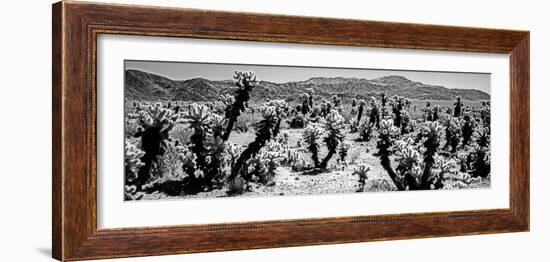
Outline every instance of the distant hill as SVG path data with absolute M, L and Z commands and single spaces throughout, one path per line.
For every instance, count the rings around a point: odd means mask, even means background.
M 385 93 L 389 96 L 397 95 L 412 99 L 425 100 L 454 100 L 458 94 L 465 100 L 476 101 L 490 99 L 490 95 L 482 91 L 473 89 L 449 89 L 442 86 L 430 85 L 412 81 L 402 76 L 391 75 L 370 80 L 357 78 L 328 77 L 316 77 L 303 81 L 280 83 L 261 81 L 253 91 L 252 100 L 277 99 L 293 100 L 309 88 L 313 88 L 316 95 L 328 98 L 335 94 L 343 98 L 364 98 Z M 126 99 L 142 101 L 207 101 L 215 99 L 221 94 L 233 92 L 236 88 L 232 80 L 216 81 L 200 78 L 184 80 L 172 80 L 162 76 L 137 70 L 125 70 L 125 85 Z

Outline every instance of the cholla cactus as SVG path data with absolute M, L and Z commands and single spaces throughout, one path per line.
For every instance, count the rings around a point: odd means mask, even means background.
M 463 112 L 463 104 L 462 97 L 460 96 L 456 96 L 456 102 L 454 104 L 454 111 L 453 116 L 456 117 L 461 117 Z
M 476 136 L 476 141 L 479 147 L 485 148 L 489 147 L 490 143 L 490 129 L 486 127 L 477 131 Z
M 319 147 L 318 142 L 321 137 L 324 133 L 324 131 L 321 126 L 320 124 L 312 123 L 311 123 L 304 129 L 303 138 L 304 141 L 307 146 L 307 148 L 312 154 L 312 159 L 316 167 L 319 166 L 319 162 L 318 153 Z
M 490 152 L 489 148 L 485 147 L 477 146 L 474 151 L 475 159 L 472 165 L 473 167 L 472 175 L 475 177 L 486 177 L 490 174 L 491 168 Z
M 392 108 L 392 110 L 394 117 L 394 125 L 399 128 L 402 126 L 402 117 L 401 112 L 403 111 L 405 104 L 405 98 L 397 96 L 395 96 L 391 102 L 390 104 Z
M 380 126 L 380 120 L 379 109 L 379 105 L 375 97 L 371 97 L 371 107 L 369 117 L 369 123 L 375 125 L 378 129 Z
M 434 160 L 433 166 L 431 170 L 431 174 L 428 180 L 430 184 L 430 188 L 435 189 L 439 189 L 444 187 L 444 183 L 448 178 L 448 174 L 450 174 L 456 165 L 455 161 L 450 161 L 446 162 L 441 156 L 436 156 Z
M 170 109 L 163 108 L 162 104 L 158 103 L 156 104 L 148 106 L 137 112 L 139 115 L 138 120 L 139 126 L 136 133 L 135 132 L 134 137 L 141 137 L 141 149 L 146 152 L 141 159 L 144 164 L 140 169 L 135 183 L 139 190 L 147 181 L 151 176 L 151 172 L 153 164 L 157 165 L 158 157 L 164 155 L 166 144 L 169 138 L 169 133 L 173 128 L 176 122 L 178 122 L 180 115 L 175 113 Z
M 260 160 L 265 167 L 265 171 L 264 173 L 260 175 L 260 182 L 264 184 L 267 184 L 272 182 L 275 175 L 275 171 L 278 166 L 280 166 L 281 163 L 284 159 L 284 155 L 281 153 L 277 151 L 265 151 L 260 153 L 259 156 Z
M 332 110 L 325 120 L 324 127 L 326 131 L 327 135 L 324 139 L 326 145 L 328 150 L 327 154 L 319 166 L 320 168 L 325 169 L 327 166 L 328 162 L 336 152 L 338 146 L 344 138 L 344 133 L 343 135 L 344 127 L 344 123 L 345 119 L 341 116 L 337 110 Z
M 470 114 L 465 114 L 461 123 L 462 123 L 462 145 L 463 147 L 468 146 L 470 142 L 473 134 L 474 132 L 475 125 L 476 125 L 474 120 L 473 119 Z
M 409 170 L 414 166 L 419 164 L 420 162 L 420 153 L 411 146 L 410 145 L 403 148 L 396 152 L 395 162 L 396 160 L 399 164 L 399 166 L 401 166 L 405 169 Z
M 300 156 L 298 152 L 294 150 L 290 149 L 288 149 L 284 152 L 286 152 L 285 160 L 285 164 L 289 165 L 290 167 L 294 168 L 297 163 L 299 162 L 300 158 Z
M 231 177 L 229 178 L 234 178 L 241 174 L 244 170 L 244 168 L 248 160 L 255 156 L 260 150 L 269 140 L 273 138 L 274 132 L 277 128 L 277 124 L 280 118 L 278 106 L 268 103 L 260 107 L 260 111 L 263 117 L 263 120 L 256 124 L 256 137 L 254 141 L 250 143 L 237 160 L 232 168 Z M 251 176 L 242 177 L 247 181 L 250 180 Z
M 339 107 L 341 103 L 341 99 L 336 95 L 333 95 L 331 98 L 333 104 L 333 108 L 335 108 Z
M 183 120 L 190 125 L 190 128 L 207 128 L 211 119 L 212 112 L 211 112 L 209 107 L 205 105 L 195 103 L 189 104 L 189 111 L 183 114 Z
M 402 176 L 394 171 L 395 170 L 391 167 L 391 163 L 389 157 L 391 153 L 390 149 L 394 142 L 395 133 L 398 132 L 396 127 L 393 125 L 393 120 L 382 120 L 380 124 L 379 133 L 379 139 L 377 145 L 378 150 L 377 154 L 380 158 L 381 163 L 382 167 L 386 170 L 388 174 L 398 189 L 399 190 L 406 190 L 402 182 Z
M 351 144 L 348 142 L 343 142 L 342 144 L 341 142 L 338 148 L 338 157 L 337 162 L 340 164 L 346 164 L 346 158 L 348 154 L 349 149 L 351 148 Z
M 225 142 L 228 140 L 235 124 L 239 116 L 246 110 L 247 104 L 250 99 L 250 95 L 253 89 L 259 83 L 254 72 L 245 72 L 235 71 L 234 77 L 233 77 L 238 88 L 235 92 L 233 99 L 229 99 L 227 103 L 234 102 L 226 108 L 226 112 L 225 116 L 228 121 L 224 132 L 222 138 Z
M 128 141 L 125 141 L 125 166 L 126 182 L 132 182 L 138 178 L 138 173 L 139 169 L 145 165 L 140 159 L 145 155 L 145 152 L 141 150 L 136 146 Z
M 424 140 L 423 144 L 425 148 L 424 157 L 424 164 L 425 162 L 424 172 L 422 178 L 422 185 L 423 189 L 429 189 L 428 181 L 431 174 L 431 169 L 434 162 L 434 156 L 436 153 L 440 144 L 442 129 L 441 125 L 435 121 L 433 122 L 428 122 L 424 128 L 422 132 L 423 132 Z
M 242 89 L 244 89 L 250 87 L 255 87 L 258 83 L 257 77 L 256 76 L 254 72 L 250 71 L 235 71 L 233 77 L 237 86 Z
M 483 126 L 490 129 L 488 131 L 490 132 L 491 115 L 491 111 L 490 102 L 486 101 L 488 102 L 482 102 L 482 106 L 479 113 L 483 123 Z
M 191 145 L 190 148 L 193 153 L 197 156 L 196 164 L 198 169 L 204 169 L 206 165 L 206 142 L 209 126 L 212 119 L 212 114 L 210 110 L 207 106 L 194 103 L 191 104 L 188 112 L 183 116 L 184 120 L 189 124 L 189 128 L 193 129 L 194 131 L 193 135 L 191 135 L 190 140 Z
M 372 137 L 373 128 L 373 124 L 369 122 L 365 121 L 363 122 L 362 122 L 358 129 L 359 135 L 359 140 L 365 142 L 369 142 Z
M 401 110 L 400 114 L 401 120 L 401 134 L 404 135 L 412 131 L 412 128 L 410 116 L 407 110 Z
M 282 120 L 288 116 L 288 113 L 290 108 L 288 104 L 283 100 L 273 100 L 266 103 L 266 106 L 269 106 L 274 108 L 275 109 L 275 113 L 277 120 L 276 124 L 273 131 L 273 138 L 277 137 L 280 131 L 280 126 L 282 122 Z
M 366 105 L 366 101 L 362 99 L 360 100 L 359 101 L 358 111 L 357 118 L 357 124 L 359 125 Z
M 232 167 L 235 163 L 240 153 L 239 146 L 236 144 L 232 143 L 228 143 L 227 145 L 226 143 L 224 158 L 224 164 L 228 167 Z
M 224 179 L 222 167 L 223 163 L 223 154 L 225 150 L 225 142 L 222 138 L 226 121 L 223 117 L 211 111 L 208 106 L 194 103 L 189 106 L 189 111 L 185 113 L 183 117 L 184 121 L 188 123 L 193 132 L 189 140 L 189 150 L 194 154 L 194 166 L 188 166 L 184 165 L 184 171 L 189 175 L 185 183 L 187 192 L 200 192 L 206 187 L 211 187 L 216 184 L 221 184 Z
M 471 187 L 472 184 L 478 183 L 482 182 L 482 181 L 481 177 L 472 177 L 470 174 L 466 173 L 451 172 L 446 175 L 445 180 L 443 183 L 443 189 L 459 189 Z
M 358 192 L 360 192 L 364 191 L 364 189 L 366 182 L 368 178 L 368 172 L 371 170 L 370 167 L 365 164 L 362 163 L 357 166 L 352 174 L 353 175 L 357 175 L 359 179 L 358 181 L 359 183 L 359 187 Z
M 473 173 L 472 173 L 474 177 L 487 177 L 490 173 L 491 166 L 490 165 L 490 135 L 489 128 L 486 127 L 479 130 L 476 134 L 476 139 L 477 145 L 474 151 L 475 159 L 473 163 Z
M 460 142 L 461 134 L 462 136 L 461 130 L 462 132 L 460 121 L 459 119 L 455 117 L 451 117 L 447 114 L 444 121 L 445 129 L 445 135 L 446 141 L 445 148 L 451 147 L 451 153 L 455 153 Z
M 385 108 L 386 106 L 387 101 L 387 97 L 385 93 L 382 93 L 381 96 L 381 102 L 382 108 Z
M 301 109 L 301 113 L 304 115 L 308 114 L 312 109 L 312 95 L 307 93 L 302 93 L 300 96 L 301 101 L 302 99 L 302 104 L 300 108 Z
M 410 145 L 408 141 L 399 143 L 399 149 L 396 153 L 395 160 L 399 163 L 396 169 L 398 175 L 396 181 L 402 187 L 409 189 L 413 189 L 418 188 L 421 183 L 422 175 L 422 170 L 420 166 L 421 159 L 420 158 L 420 153 Z
M 126 185 L 125 188 L 125 200 L 139 200 L 143 198 L 144 196 L 145 195 L 141 192 L 138 192 L 137 189 L 136 185 Z
M 424 144 L 425 149 L 423 155 L 423 163 L 420 162 L 420 152 L 413 147 L 414 143 L 412 139 L 403 140 L 395 142 L 391 135 L 395 128 L 389 119 L 381 122 L 378 146 L 379 150 L 378 154 L 381 160 L 381 165 L 388 173 L 398 190 L 409 190 L 430 189 L 429 180 L 431 176 L 434 163 L 434 156 L 438 149 L 442 128 L 437 122 L 429 122 L 423 131 L 424 139 Z M 396 160 L 400 163 L 395 171 L 391 166 L 389 156 L 391 152 L 389 148 L 395 144 L 396 152 Z

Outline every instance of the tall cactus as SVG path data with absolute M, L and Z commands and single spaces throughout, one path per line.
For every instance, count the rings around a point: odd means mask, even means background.
M 484 128 L 479 130 L 476 134 L 476 139 L 477 145 L 475 149 L 475 160 L 473 164 L 473 171 L 472 175 L 475 177 L 487 177 L 490 173 L 491 168 L 490 161 L 490 147 L 489 149 L 490 141 L 490 135 L 489 128 Z
M 371 108 L 369 116 L 369 123 L 376 125 L 377 128 L 380 128 L 380 123 L 379 106 L 377 101 L 375 97 L 371 97 Z
M 250 94 L 255 87 L 258 83 L 255 73 L 250 71 L 246 72 L 236 71 L 233 77 L 238 88 L 235 92 L 234 97 L 234 103 L 229 107 L 227 109 L 226 118 L 229 119 L 222 137 L 223 141 L 227 141 L 239 116 L 245 111 L 247 104 L 250 99 Z
M 462 97 L 460 96 L 456 96 L 456 100 L 454 104 L 454 111 L 453 116 L 456 117 L 461 117 L 463 112 L 463 104 Z
M 358 111 L 357 118 L 357 125 L 360 125 L 360 123 L 364 109 L 364 108 L 366 105 L 366 101 L 362 99 L 360 100 L 359 101 Z
M 475 122 L 469 114 L 465 114 L 462 121 L 462 145 L 463 147 L 467 146 L 470 142 L 473 134 L 474 134 Z
M 424 170 L 422 176 L 422 189 L 430 189 L 429 181 L 431 174 L 431 169 L 434 163 L 434 157 L 437 151 L 440 144 L 442 128 L 440 124 L 434 121 L 427 124 L 423 131 L 423 136 L 426 138 L 423 144 L 425 148 L 424 157 L 424 165 L 425 163 Z
M 456 153 L 462 134 L 461 124 L 459 119 L 455 117 L 451 117 L 450 115 L 445 115 L 444 121 L 445 131 L 445 137 L 446 141 L 445 148 L 451 148 L 451 153 Z
M 339 114 L 337 110 L 332 110 L 325 120 L 324 126 L 327 133 L 327 137 L 323 138 L 328 150 L 327 154 L 319 166 L 320 168 L 325 169 L 329 161 L 336 152 L 338 145 L 343 141 L 344 137 L 343 131 L 344 129 L 344 123 L 345 119 Z
M 399 190 L 405 190 L 405 187 L 400 177 L 391 166 L 391 163 L 389 157 L 391 153 L 391 148 L 393 144 L 398 131 L 393 125 L 393 120 L 383 120 L 380 122 L 379 133 L 379 139 L 377 145 L 378 150 L 377 154 L 380 158 L 380 162 L 382 166 L 387 172 L 390 177 L 398 189 Z

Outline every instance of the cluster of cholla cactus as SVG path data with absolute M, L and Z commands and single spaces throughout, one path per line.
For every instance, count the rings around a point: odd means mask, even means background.
M 271 140 L 253 157 L 247 161 L 247 169 L 244 173 L 243 177 L 250 179 L 248 180 L 256 181 L 263 184 L 273 184 L 273 180 L 275 176 L 275 172 L 276 168 L 283 164 L 293 166 L 298 161 L 299 157 L 297 152 L 289 148 L 288 146 L 275 141 Z
M 327 116 L 322 124 L 320 123 L 311 123 L 304 129 L 303 138 L 304 142 L 307 144 L 307 148 L 312 154 L 312 158 L 315 168 L 326 169 L 329 161 L 337 151 L 338 147 L 344 138 L 345 120 L 337 110 L 333 109 Z M 319 157 L 319 141 L 323 135 L 324 136 L 323 140 L 328 150 L 327 154 L 321 161 Z
M 430 102 L 426 102 L 426 104 L 423 110 L 424 114 L 424 120 L 427 121 L 435 121 L 439 120 L 440 107 L 437 105 L 433 106 L 432 107 Z
M 400 140 L 396 141 L 399 131 L 393 124 L 392 120 L 382 120 L 380 130 L 378 145 L 379 150 L 377 154 L 380 158 L 382 167 L 386 170 L 398 190 L 413 190 L 430 189 L 435 182 L 435 178 L 432 174 L 432 169 L 434 168 L 435 158 L 440 143 L 442 132 L 442 126 L 437 122 L 428 122 L 422 131 L 423 135 L 422 149 L 415 146 L 415 142 L 411 139 Z M 392 153 L 394 150 L 396 157 L 395 159 L 398 163 L 397 169 L 392 167 L 389 157 Z
M 190 105 L 189 109 L 183 116 L 184 121 L 189 124 L 189 128 L 193 130 L 193 134 L 190 137 L 188 148 L 193 155 L 194 161 L 188 165 L 183 167 L 187 174 L 185 184 L 187 192 L 200 192 L 206 187 L 212 187 L 215 183 L 219 183 L 219 175 L 221 171 L 223 160 L 221 154 L 224 150 L 224 142 L 222 138 L 224 128 L 226 124 L 226 120 L 221 116 L 211 111 L 208 106 L 194 103 Z
M 154 165 L 158 165 L 159 158 L 164 154 L 167 143 L 169 139 L 169 133 L 173 128 L 175 124 L 180 118 L 180 114 L 176 114 L 173 110 L 164 107 L 159 103 L 140 107 L 135 115 L 138 125 L 136 133 L 132 135 L 137 138 L 141 138 L 141 149 L 146 153 L 140 158 L 144 165 L 139 170 L 137 178 L 132 182 L 139 190 L 151 177 L 151 171 Z

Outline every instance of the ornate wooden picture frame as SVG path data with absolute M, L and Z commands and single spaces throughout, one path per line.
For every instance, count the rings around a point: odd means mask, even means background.
M 305 17 L 138 6 L 103 4 L 63 1 L 53 5 L 53 45 L 52 49 L 53 69 L 52 93 L 53 201 L 53 257 L 61 261 L 200 252 L 371 241 L 529 231 L 529 32 L 491 29 Z M 468 211 L 398 214 L 253 222 L 111 229 L 97 229 L 96 114 L 96 67 L 97 37 L 101 34 L 132 35 L 234 40 L 390 48 L 491 53 L 508 54 L 510 62 L 510 155 L 509 208 Z

